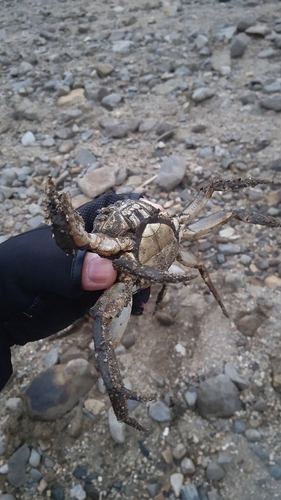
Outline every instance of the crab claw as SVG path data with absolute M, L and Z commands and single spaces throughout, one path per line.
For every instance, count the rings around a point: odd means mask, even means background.
M 120 282 L 116 283 L 103 294 L 92 309 L 94 315 L 93 332 L 93 337 L 98 365 L 115 414 L 117 419 L 138 430 L 143 431 L 147 430 L 129 415 L 127 404 L 128 399 L 144 402 L 154 399 L 154 396 L 148 395 L 140 395 L 135 392 L 128 389 L 124 386 L 114 349 L 115 344 L 120 340 L 126 328 L 130 317 L 132 304 L 132 297 L 135 279 L 129 278 L 124 282 Z

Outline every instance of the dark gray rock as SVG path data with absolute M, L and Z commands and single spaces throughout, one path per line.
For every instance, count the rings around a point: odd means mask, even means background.
M 36 377 L 29 385 L 24 392 L 23 397 L 27 410 L 30 416 L 41 420 L 55 420 L 69 411 L 76 405 L 80 398 L 86 394 L 93 385 L 95 378 L 92 374 L 89 363 L 83 359 L 77 359 L 71 361 L 65 365 L 57 365 L 44 371 Z
M 263 50 L 258 53 L 258 58 L 263 59 L 269 59 L 274 57 L 279 54 L 278 53 L 278 52 L 272 48 L 268 48 Z
M 241 33 L 233 37 L 230 47 L 230 54 L 231 58 L 235 58 L 242 57 L 250 41 L 250 39 L 245 33 Z
M 272 98 L 268 98 L 262 99 L 259 103 L 260 107 L 269 110 L 273 110 L 276 112 L 280 112 L 281 110 L 281 97 L 274 97 Z
M 281 480 L 281 465 L 277 463 L 274 464 L 269 466 L 269 472 L 271 476 L 272 477 L 276 480 Z
M 206 472 L 206 476 L 208 479 L 209 480 L 213 480 L 217 481 L 221 480 L 225 476 L 225 472 L 221 466 L 218 463 L 214 462 L 210 462 L 207 467 Z
M 154 420 L 158 422 L 168 422 L 172 420 L 172 413 L 169 407 L 164 404 L 164 403 L 160 401 L 156 401 L 149 404 L 148 411 L 149 416 Z
M 225 374 L 221 374 L 200 383 L 198 394 L 198 408 L 200 415 L 201 415 L 207 418 L 214 417 L 229 417 L 233 415 L 235 411 L 241 410 L 244 406 L 239 398 L 239 391 L 233 382 Z
M 231 431 L 237 434 L 240 434 L 244 432 L 246 428 L 245 423 L 238 420 L 234 420 L 231 426 Z
M 129 128 L 127 124 L 123 123 L 119 123 L 117 124 L 113 124 L 115 125 L 105 127 L 105 135 L 110 138 L 119 139 L 127 136 Z
M 122 98 L 122 97 L 120 94 L 116 93 L 111 93 L 107 95 L 101 100 L 101 102 L 102 106 L 111 111 L 121 102 Z
M 255 444 L 248 445 L 252 451 L 260 460 L 264 461 L 269 459 L 269 453 L 268 453 L 263 449 L 259 446 Z
M 247 94 L 241 97 L 240 99 L 243 105 L 254 104 L 256 102 L 257 98 L 256 94 L 252 92 L 252 93 Z
M 237 245 L 235 244 L 227 243 L 225 244 L 219 244 L 218 247 L 218 251 L 223 254 L 227 256 L 239 254 L 241 252 L 241 248 Z
M 243 32 L 248 28 L 255 25 L 257 22 L 255 16 L 251 14 L 248 14 L 239 21 L 237 25 L 237 31 L 242 32 Z
M 92 152 L 87 149 L 80 149 L 76 155 L 74 160 L 77 165 L 81 165 L 85 167 L 88 167 L 93 164 L 97 162 L 97 158 L 96 157 Z
M 246 437 L 248 441 L 253 442 L 260 441 L 261 439 L 261 437 L 260 432 L 256 429 L 247 429 L 245 432 L 245 437 Z
M 25 471 L 26 464 L 29 458 L 30 452 L 29 447 L 25 443 L 9 458 L 8 465 L 9 469 L 7 478 L 10 483 L 16 488 L 17 488 L 25 484 L 27 478 Z
M 30 471 L 30 477 L 33 483 L 37 483 L 42 480 L 42 475 L 40 471 L 38 469 L 32 468 Z M 1 500 L 1 497 L 0 499 Z

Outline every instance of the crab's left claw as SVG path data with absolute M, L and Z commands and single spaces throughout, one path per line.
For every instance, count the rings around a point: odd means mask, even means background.
M 93 332 L 93 337 L 98 365 L 115 414 L 117 419 L 141 431 L 147 430 L 134 419 L 129 414 L 126 401 L 129 399 L 145 402 L 154 399 L 154 396 L 140 395 L 126 388 L 123 383 L 116 357 L 114 347 L 123 335 L 130 317 L 132 304 L 132 295 L 134 283 L 134 279 L 129 278 L 124 282 L 120 282 L 116 283 L 106 291 L 103 294 L 92 309 L 94 315 Z

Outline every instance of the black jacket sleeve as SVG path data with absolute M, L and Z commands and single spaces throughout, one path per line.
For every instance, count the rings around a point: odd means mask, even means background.
M 81 286 L 81 273 L 85 252 L 79 251 L 74 257 L 66 255 L 56 244 L 52 236 L 52 229 L 48 226 L 43 226 L 21 234 L 6 241 L 0 245 L 0 390 L 4 387 L 12 372 L 10 348 L 14 344 L 23 345 L 28 342 L 49 336 L 68 326 L 87 313 L 101 295 L 101 291 L 88 292 L 83 290 Z M 79 211 L 85 222 L 85 227 L 88 232 L 92 231 L 93 221 L 100 208 L 111 204 L 125 196 L 109 193 L 80 207 Z M 145 290 L 134 297 L 133 314 L 141 314 L 143 310 L 143 303 L 148 301 L 149 291 Z

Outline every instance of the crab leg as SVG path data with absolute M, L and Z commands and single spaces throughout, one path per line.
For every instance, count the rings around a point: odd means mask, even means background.
M 200 189 L 195 198 L 183 211 L 179 218 L 180 223 L 186 223 L 194 219 L 201 211 L 207 203 L 212 196 L 215 191 L 222 191 L 226 192 L 231 190 L 235 191 L 239 189 L 250 187 L 254 187 L 261 184 L 274 184 L 274 182 L 272 181 L 261 179 L 254 179 L 250 178 L 246 179 L 237 178 L 239 179 L 225 180 L 220 180 L 214 181 L 208 185 Z
M 204 264 L 195 256 L 192 253 L 184 251 L 179 253 L 177 257 L 177 261 L 183 265 L 190 268 L 196 268 L 199 272 L 206 285 L 207 285 L 210 291 L 213 295 L 220 306 L 224 315 L 229 318 L 229 316 L 223 304 L 219 294 L 214 285 Z
M 149 266 L 143 265 L 138 262 L 137 263 L 124 257 L 120 257 L 120 258 L 113 260 L 113 267 L 116 269 L 124 269 L 134 276 L 138 278 L 142 278 L 146 280 L 150 283 L 177 283 L 181 282 L 186 283 L 197 277 L 194 275 L 189 276 L 173 273 L 169 273 L 169 271 L 164 271 L 158 270 Z
M 263 225 L 271 227 L 281 227 L 281 222 L 270 216 L 266 216 L 261 214 L 247 211 L 243 209 L 238 210 L 222 210 L 203 218 L 200 220 L 185 227 L 182 238 L 182 240 L 198 239 L 200 237 L 207 234 L 229 222 L 231 219 L 235 219 L 251 224 L 256 224 Z
M 124 387 L 114 349 L 114 345 L 122 336 L 126 328 L 131 312 L 133 287 L 136 280 L 129 278 L 124 282 L 116 283 L 103 294 L 92 309 L 94 315 L 93 334 L 95 350 L 99 368 L 115 414 L 118 420 L 123 422 L 141 431 L 147 431 L 135 419 L 129 416 L 126 400 L 129 399 L 145 402 L 154 399 L 154 396 L 140 395 Z

